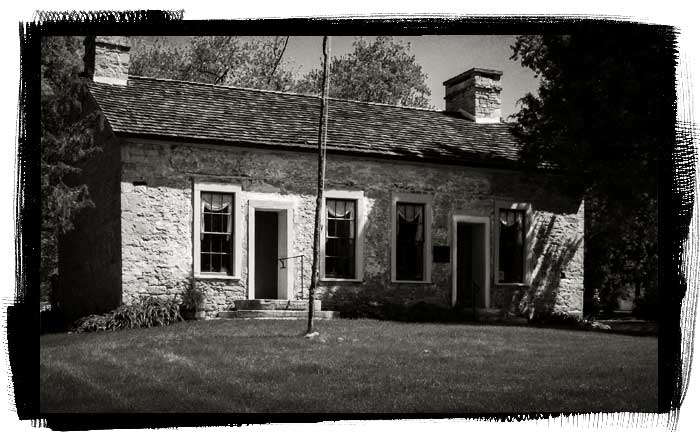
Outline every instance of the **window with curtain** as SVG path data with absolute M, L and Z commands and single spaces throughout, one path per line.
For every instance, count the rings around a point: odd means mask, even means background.
M 233 275 L 233 195 L 227 193 L 201 192 L 201 196 L 200 253 L 200 273 L 213 273 L 229 275 Z
M 420 281 L 424 280 L 424 254 L 425 232 L 424 215 L 425 205 L 421 203 L 413 203 L 397 202 L 396 209 L 396 280 Z
M 326 219 L 325 270 L 325 277 L 332 278 L 355 278 L 355 256 L 357 200 L 333 199 L 328 198 L 326 202 Z
M 499 209 L 499 268 L 498 272 L 499 282 L 504 283 L 524 283 L 525 214 L 525 210 L 507 209 Z

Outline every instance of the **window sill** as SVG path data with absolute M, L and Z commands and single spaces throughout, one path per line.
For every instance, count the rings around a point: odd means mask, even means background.
M 527 288 L 531 286 L 529 284 L 521 283 L 510 283 L 500 282 L 496 282 L 493 284 L 497 286 L 508 287 Z
M 396 280 L 392 279 L 391 282 L 393 284 L 430 284 L 433 283 L 429 280 L 416 281 L 408 280 Z
M 195 274 L 194 277 L 195 279 L 206 280 L 227 280 L 231 281 L 235 280 L 239 280 L 242 278 L 239 276 L 222 275 L 212 274 Z
M 338 278 L 329 278 L 323 277 L 319 280 L 322 282 L 335 283 L 345 283 L 343 282 L 352 283 L 362 283 L 365 281 L 362 279 Z

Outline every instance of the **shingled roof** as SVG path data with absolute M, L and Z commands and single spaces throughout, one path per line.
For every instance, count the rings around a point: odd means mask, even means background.
M 120 136 L 157 138 L 169 140 L 207 142 L 224 144 L 313 151 L 317 146 L 318 124 L 320 109 L 320 97 L 220 86 L 198 83 L 130 76 L 127 86 L 98 83 L 90 83 L 91 92 L 115 133 Z M 334 99 L 329 100 L 328 152 L 455 164 L 468 164 L 512 166 L 518 162 L 519 147 L 506 124 L 478 124 L 464 118 L 437 111 Z

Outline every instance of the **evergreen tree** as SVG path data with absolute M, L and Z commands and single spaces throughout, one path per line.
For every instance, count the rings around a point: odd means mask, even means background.
M 41 276 L 42 298 L 48 297 L 49 275 L 56 272 L 57 262 L 57 240 L 60 235 L 72 229 L 75 216 L 80 210 L 93 206 L 87 186 L 75 182 L 76 176 L 80 174 L 80 164 L 100 149 L 93 139 L 96 128 L 101 128 L 102 119 L 98 112 L 86 113 L 84 106 L 87 88 L 80 74 L 83 68 L 82 55 L 82 37 L 44 37 L 41 42 L 41 195 L 42 201 L 41 256 Z

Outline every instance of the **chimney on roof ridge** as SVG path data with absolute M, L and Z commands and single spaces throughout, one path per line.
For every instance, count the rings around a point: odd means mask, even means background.
M 95 82 L 120 85 L 126 85 L 128 78 L 130 59 L 130 45 L 129 38 L 124 36 L 87 36 L 84 41 L 85 48 L 84 63 L 84 76 Z
M 473 68 L 465 72 L 449 79 L 444 82 L 445 90 L 446 112 L 458 113 L 477 123 L 499 123 L 501 116 L 501 100 L 500 93 L 502 89 L 500 79 L 502 75 L 502 71 L 478 68 Z

